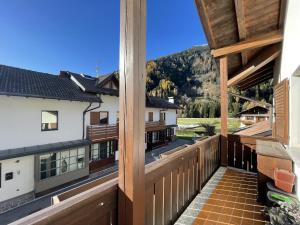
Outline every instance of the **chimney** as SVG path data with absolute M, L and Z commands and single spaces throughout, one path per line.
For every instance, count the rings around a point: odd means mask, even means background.
M 174 97 L 168 97 L 168 101 L 173 104 L 174 104 Z

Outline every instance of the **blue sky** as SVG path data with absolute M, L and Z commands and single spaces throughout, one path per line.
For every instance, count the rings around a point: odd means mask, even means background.
M 119 53 L 119 0 L 92 0 L 86 1 L 78 0 L 0 0 L 0 64 L 8 65 L 56 74 L 61 70 L 66 70 L 94 75 L 98 66 L 101 75 L 118 69 Z M 196 45 L 207 44 L 193 0 L 148 0 L 147 7 L 147 59 L 152 59 L 180 51 Z

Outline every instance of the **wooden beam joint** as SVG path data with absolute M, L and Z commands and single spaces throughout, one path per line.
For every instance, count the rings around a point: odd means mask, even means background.
M 233 54 L 240 53 L 243 51 L 254 49 L 266 46 L 277 43 L 282 42 L 283 38 L 282 32 L 279 30 L 275 31 L 277 32 L 272 32 L 268 34 L 265 34 L 261 36 L 253 37 L 247 40 L 239 42 L 235 44 L 217 49 L 211 51 L 211 53 L 215 58 L 219 57 Z
M 261 51 L 243 68 L 234 76 L 229 80 L 227 84 L 228 86 L 232 86 L 237 84 L 248 77 L 255 72 L 262 68 L 269 63 L 275 59 L 279 56 L 281 51 L 281 47 L 279 44 L 275 44 L 266 49 Z

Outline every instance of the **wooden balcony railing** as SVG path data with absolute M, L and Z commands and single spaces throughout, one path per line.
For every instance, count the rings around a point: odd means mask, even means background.
M 153 121 L 149 122 L 146 122 L 145 125 L 146 132 L 153 131 L 161 130 L 166 128 L 165 121 Z
M 87 126 L 87 138 L 93 141 L 98 141 L 110 139 L 118 139 L 119 137 L 119 128 L 118 124 L 116 125 L 93 125 Z M 166 128 L 165 121 L 153 121 L 151 122 L 146 122 L 145 124 L 145 128 L 146 132 L 153 131 L 162 130 Z
M 104 126 L 96 125 L 91 125 L 87 127 L 87 138 L 91 140 L 92 141 L 98 141 L 110 139 L 118 139 L 119 135 L 119 129 L 118 125 L 102 125 Z
M 228 166 L 229 166 L 253 172 L 257 172 L 257 163 L 256 144 L 256 140 L 266 140 L 270 141 L 275 140 L 271 138 L 257 137 L 246 136 L 234 135 L 229 134 L 228 137 Z
M 209 179 L 220 164 L 220 160 L 219 135 L 197 142 L 164 158 L 146 166 L 146 190 L 145 203 L 146 209 L 145 225 L 151 224 L 162 225 L 174 223 L 187 206 L 200 191 L 202 186 Z M 74 189 L 67 193 L 62 194 L 61 199 L 57 198 L 56 204 L 15 222 L 14 224 L 28 224 L 75 225 L 83 224 L 96 225 L 114 225 L 118 223 L 118 215 L 117 211 L 118 205 L 118 178 L 114 178 L 116 175 L 111 175 L 110 180 L 103 182 L 96 181 Z

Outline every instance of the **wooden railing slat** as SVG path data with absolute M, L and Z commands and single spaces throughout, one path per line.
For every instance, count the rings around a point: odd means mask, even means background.
M 178 201 L 178 169 L 176 169 L 172 171 L 172 196 L 171 200 L 172 204 L 172 214 L 171 214 L 173 219 L 176 218 L 177 217 Z M 176 222 L 173 220 L 172 220 L 172 222 Z
M 170 173 L 166 175 L 164 179 L 164 224 L 171 224 L 171 213 L 172 209 L 171 200 L 172 195 L 171 190 L 171 173 Z
M 184 205 L 184 191 L 183 184 L 184 186 L 183 175 L 183 165 L 181 165 L 178 172 L 178 212 L 180 212 Z
M 162 224 L 164 223 L 163 212 L 163 182 L 164 180 L 162 176 L 155 184 L 155 224 Z
M 154 214 L 153 209 L 154 189 L 154 183 L 153 185 L 147 186 L 146 187 L 146 196 L 145 198 L 146 202 L 145 209 L 146 207 L 145 221 L 145 225 L 153 225 L 153 218 Z

